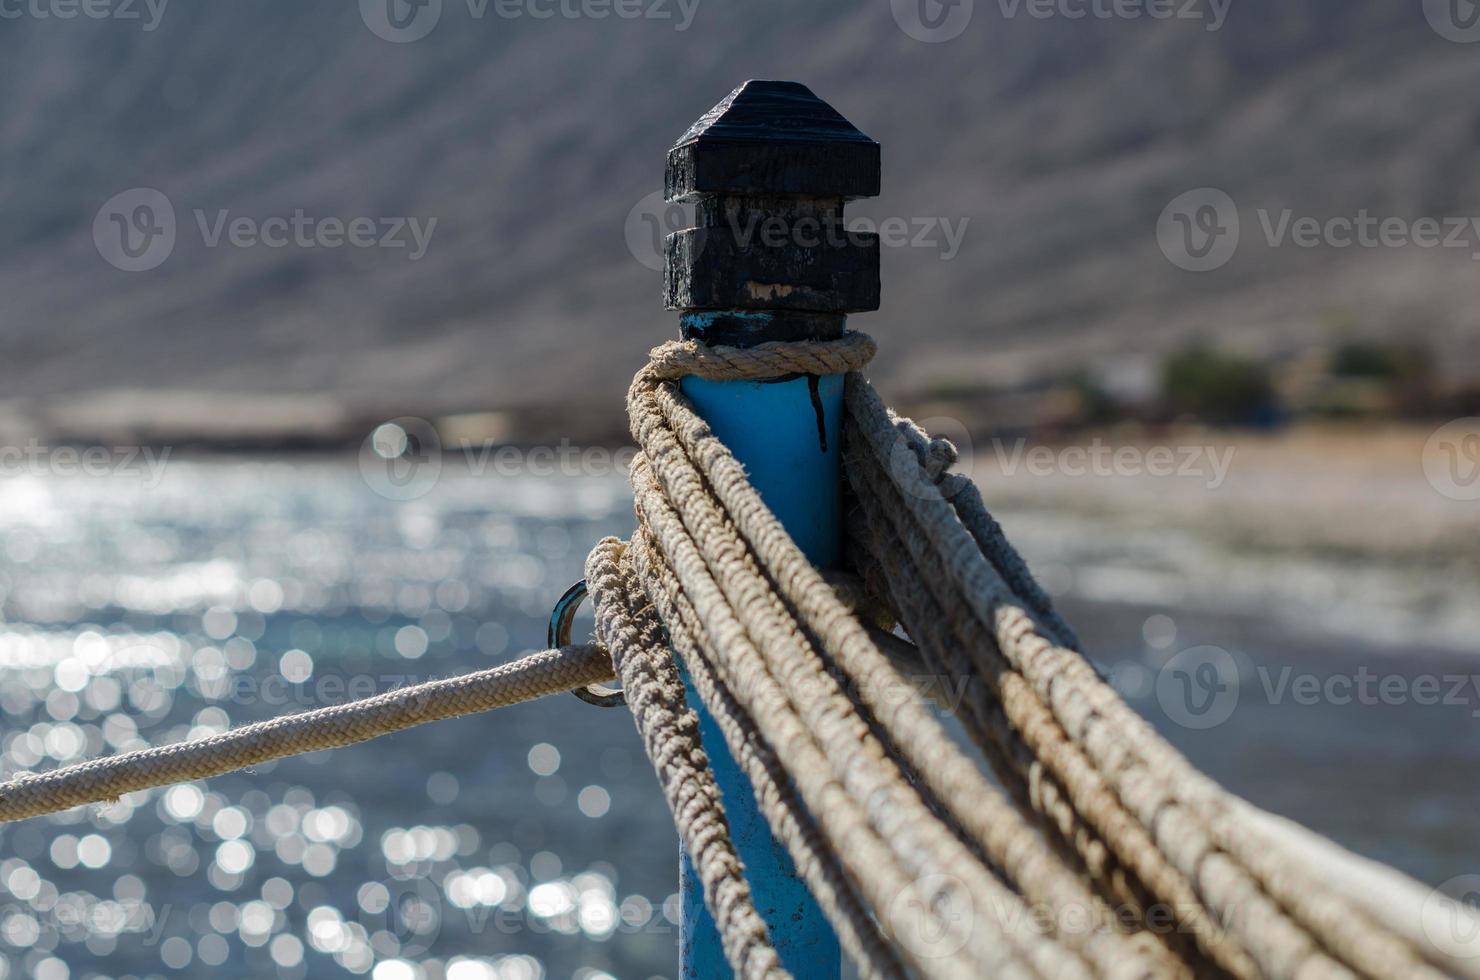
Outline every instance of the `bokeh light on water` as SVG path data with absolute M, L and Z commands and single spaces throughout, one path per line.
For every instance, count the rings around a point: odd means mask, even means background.
M 671 975 L 676 958 L 676 836 L 627 714 L 562 697 L 413 730 L 370 743 L 0 827 L 0 980 L 194 976 L 371 977 L 375 980 L 528 980 Z M 590 542 L 630 528 L 629 497 L 620 477 L 541 479 L 443 474 L 433 491 L 413 501 L 393 502 L 370 491 L 352 464 L 172 461 L 161 484 L 148 490 L 126 479 L 23 477 L 0 483 L 0 711 L 0 776 L 223 731 L 229 727 L 491 665 L 543 646 L 544 623 L 554 599 L 577 577 Z

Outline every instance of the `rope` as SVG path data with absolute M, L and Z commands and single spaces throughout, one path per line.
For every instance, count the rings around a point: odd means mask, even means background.
M 921 576 L 942 595 L 941 611 L 961 639 L 981 654 L 1000 616 L 1024 636 L 1033 626 L 1022 610 L 1000 605 L 1006 588 L 940 494 L 913 487 L 911 494 L 896 494 L 891 501 L 911 524 L 905 539 L 916 545 L 916 559 L 927 558 L 936 563 Z M 1041 708 L 1037 725 L 1022 727 L 1029 738 L 1036 738 L 1035 755 L 1069 787 L 1076 812 L 1101 830 L 1108 844 L 1129 866 L 1164 871 L 1166 834 L 1160 842 L 1127 819 L 1124 807 L 1095 761 L 1084 756 L 1086 747 L 1069 725 L 1064 726 L 1068 739 L 1056 738 L 1053 725 L 1044 726 Z M 849 390 L 850 418 L 878 459 L 886 459 L 896 431 L 877 397 L 860 384 Z M 1312 952 L 1309 940 L 1291 930 L 1265 955 L 1262 970 L 1288 976 L 1291 962 Z M 1245 915 L 1260 920 L 1259 937 L 1269 940 L 1268 930 L 1288 925 L 1271 918 L 1268 900 L 1255 891 L 1244 891 L 1238 897 L 1246 904 Z M 1021 645 L 999 636 L 998 643 L 1012 668 L 1031 684 L 1036 676 L 1023 656 L 1013 657 Z M 1184 827 L 1184 859 L 1178 870 L 1191 877 L 1202 854 L 1188 855 L 1185 836 L 1196 831 Z M 1003 698 L 1006 706 L 1016 705 L 1018 716 L 1036 707 L 1018 691 L 1018 698 Z M 1153 889 L 1176 884 L 1167 875 L 1149 872 Z M 1059 694 L 1068 686 L 1067 669 L 1056 673 Z M 1177 815 L 1168 813 L 1157 826 L 1162 827 Z M 876 467 L 873 476 L 889 475 Z M 1047 670 L 1036 672 L 1037 678 L 1046 678 Z M 1035 691 L 1041 697 L 1048 693 L 1046 687 Z M 1064 658 L 1059 665 L 1067 668 L 1072 665 Z M 1062 716 L 1052 720 L 1064 725 Z
M 394 690 L 377 696 L 252 724 L 208 737 L 89 761 L 44 773 L 23 774 L 0 785 L 0 823 L 63 810 L 84 804 L 112 801 L 129 792 L 210 777 L 285 757 L 352 744 L 425 723 L 503 707 L 613 678 L 611 662 L 604 649 L 594 646 L 571 646 L 535 653 L 498 667 Z
M 802 800 L 872 909 L 954 907 L 988 908 L 957 892 L 961 883 L 920 838 L 919 829 L 905 827 L 889 804 L 899 798 L 879 744 L 871 739 L 854 711 L 839 710 L 831 682 L 804 649 L 792 647 L 790 672 L 777 656 L 768 660 L 763 650 L 777 651 L 786 638 L 779 628 L 765 629 L 765 640 L 754 640 L 724 594 L 722 583 L 712 575 L 683 521 L 659 492 L 643 458 L 634 467 L 633 479 L 643 518 L 680 585 L 668 598 L 686 597 L 693 604 L 711 666 L 776 753 Z M 959 948 L 972 939 L 958 922 L 947 927 L 953 938 L 937 959 L 905 946 L 898 951 L 925 976 L 972 976 L 973 960 Z M 978 955 L 1005 976 L 1028 976 L 1006 942 L 986 928 Z M 910 814 L 922 824 L 933 822 L 921 806 Z M 900 837 L 892 838 L 873 822 L 879 818 Z M 747 577 L 742 567 L 728 569 L 735 578 Z M 685 497 L 702 507 L 702 494 Z
M 627 546 L 609 537 L 595 546 L 587 561 L 587 584 L 596 610 L 598 634 L 607 642 L 635 721 L 672 812 L 685 849 L 696 868 L 728 960 L 738 978 L 768 980 L 790 979 L 769 940 L 766 928 L 757 912 L 729 833 L 717 785 L 700 743 L 697 716 L 687 708 L 681 678 L 664 642 L 662 626 L 622 558 Z
M 672 386 L 656 384 L 664 369 L 642 371 L 629 396 L 629 414 L 645 456 L 633 470 L 640 515 L 653 526 L 668 557 L 679 568 L 683 592 L 705 596 L 705 625 L 718 622 L 732 639 L 715 638 L 716 658 L 722 659 L 752 640 L 786 692 L 805 691 L 788 706 L 803 718 L 799 728 L 829 741 L 826 757 L 854 800 L 838 801 L 839 810 L 869 800 L 875 831 L 895 853 L 857 862 L 853 872 L 867 893 L 896 889 L 897 861 L 918 881 L 944 876 L 965 893 L 935 901 L 965 903 L 996 920 L 1001 936 L 972 950 L 978 958 L 972 969 L 991 969 L 1004 940 L 1045 976 L 1079 976 L 1086 968 L 1066 949 L 1047 942 L 1024 924 L 1027 908 L 954 839 L 953 824 L 976 826 L 989 847 L 1021 868 L 1033 868 L 1032 878 L 1072 888 L 1069 875 L 1052 876 L 1045 846 L 956 749 L 911 690 L 896 696 L 906 685 L 764 507 L 739 466 Z M 897 761 L 863 729 L 859 706 L 830 687 L 824 664 L 804 637 L 804 630 L 826 637 L 826 652 L 866 700 L 875 693 L 868 710 L 891 736 L 889 749 L 914 756 Z M 1082 930 L 1082 946 L 1120 945 L 1118 961 L 1136 964 L 1139 957 L 1102 921 Z M 753 375 L 809 367 L 819 360 L 809 354 L 789 360 L 775 347 L 747 368 Z M 742 356 L 725 350 L 720 357 L 689 360 L 710 376 L 734 377 Z M 767 679 L 758 667 L 731 667 L 747 684 L 764 686 Z M 865 835 L 855 842 L 833 841 L 846 857 L 878 842 Z M 1069 900 L 1093 922 L 1096 916 L 1090 895 L 1079 890 Z M 760 726 L 789 707 L 779 698 L 755 713 Z M 922 775 L 933 791 L 925 798 L 905 781 L 905 772 Z M 828 343 L 844 350 L 872 350 L 855 339 Z M 807 623 L 787 623 L 786 606 L 800 609 Z M 744 531 L 745 541 L 726 529 L 726 515 Z M 1024 857 L 1036 849 L 1044 859 L 1036 865 Z M 770 577 L 756 579 L 757 557 Z M 951 822 L 941 821 L 932 810 L 950 811 Z M 707 562 L 714 577 L 706 581 L 699 567 Z M 661 492 L 650 475 L 654 469 L 663 477 Z M 726 508 L 724 514 L 708 499 L 711 495 Z M 680 522 L 670 513 L 675 506 L 684 513 Z M 787 767 L 795 776 L 798 762 L 788 759 Z M 824 824 L 837 813 L 817 813 Z
M 676 380 L 685 376 L 695 376 L 710 380 L 764 379 L 792 374 L 841 374 L 862 369 L 872 358 L 878 349 L 876 343 L 864 333 L 848 332 L 838 339 L 803 343 L 769 342 L 746 348 L 711 346 L 695 341 L 669 341 L 651 350 L 649 363 L 640 376 L 644 383 Z
M 894 496 L 875 495 L 879 477 L 890 477 L 899 427 L 866 383 L 854 377 L 847 390 L 850 431 L 861 436 L 876 465 L 853 484 L 856 493 L 892 502 L 913 524 L 900 538 L 925 541 L 916 558 L 928 553 L 938 564 L 919 575 L 946 598 L 940 609 L 960 636 L 995 637 L 996 647 L 1050 711 L 1078 751 L 1039 752 L 1039 759 L 1074 782 L 1069 764 L 1089 763 L 1120 800 L 1080 795 L 1075 810 L 1108 831 L 1107 841 L 1133 866 L 1161 865 L 1163 859 L 1145 850 L 1146 839 L 1196 887 L 1200 897 L 1255 958 L 1262 974 L 1272 976 L 1351 976 L 1353 968 L 1371 976 L 1438 976 L 1406 942 L 1327 889 L 1302 861 L 1289 862 L 1243 822 L 1227 794 L 1195 770 L 1114 694 L 1080 655 L 1043 635 L 1063 632 L 1040 591 L 1023 583 L 1026 570 L 973 494 L 953 510 L 937 488 L 920 489 L 920 480 L 894 480 Z M 1131 812 L 1146 833 L 1104 819 L 1113 807 Z M 1149 874 L 1153 883 L 1176 886 L 1171 876 Z M 1219 950 L 1204 931 L 1204 945 Z
M 990 760 L 997 761 L 998 774 L 1037 810 L 1051 816 L 1065 846 L 1078 853 L 1086 870 L 1104 883 L 1109 878 L 1115 899 L 1143 911 L 1155 903 L 1177 915 L 1176 938 L 1184 928 L 1224 971 L 1239 977 L 1258 976 L 1258 970 L 1226 938 L 1201 905 L 1191 886 L 1155 846 L 1149 835 L 1124 809 L 1106 783 L 1020 676 L 982 640 L 989 634 L 946 612 L 955 598 L 939 587 L 947 576 L 923 531 L 912 522 L 902 496 L 890 490 L 888 478 L 865 454 L 850 454 L 848 464 L 855 492 L 870 515 L 876 541 L 882 542 L 883 559 L 905 623 L 923 650 L 935 651 L 938 664 L 952 677 L 980 677 L 996 695 L 995 701 L 982 689 L 972 733 Z M 1133 872 L 1153 899 L 1139 900 L 1133 885 L 1114 885 L 1114 877 L 1121 868 Z
M 1003 798 L 953 746 L 917 697 L 881 697 L 899 677 L 866 630 L 806 561 L 745 479 L 744 470 L 670 383 L 688 373 L 718 381 L 857 371 L 874 351 L 867 338 L 847 334 L 841 340 L 737 350 L 674 342 L 658 348 L 629 391 L 628 412 L 642 452 L 631 474 L 639 521 L 640 578 L 686 664 L 707 678 L 699 693 L 712 713 L 726 713 L 732 750 L 750 734 L 772 750 L 781 773 L 748 767 L 752 779 L 790 775 L 805 811 L 766 812 L 780 840 L 807 814 L 851 881 L 856 899 L 889 931 L 888 897 L 914 885 L 946 933 L 953 901 L 975 908 L 984 944 L 965 936 L 955 956 L 931 959 L 896 941 L 907 968 L 921 975 L 1149 976 L 1215 972 L 1238 977 L 1436 976 L 1418 949 L 1322 882 L 1308 861 L 1292 861 L 1244 818 L 1234 799 L 1193 769 L 1111 691 L 1075 649 L 1075 639 L 964 475 L 947 474 L 955 450 L 891 414 L 856 372 L 848 378 L 845 461 L 859 508 L 850 518 L 856 569 L 908 630 L 927 668 L 986 683 L 968 694 L 963 718 L 1016 802 Z M 1059 912 L 1079 908 L 1089 927 L 1023 929 L 1014 918 L 1026 901 Z M 1138 910 L 1131 937 L 1104 925 L 1111 900 Z M 841 932 L 869 936 L 834 903 L 823 908 Z M 1148 921 L 1155 911 L 1174 915 L 1178 932 L 1165 936 Z M 954 887 L 930 892 L 923 882 L 949 867 Z M 868 970 L 876 969 L 855 941 L 844 946 Z M 1030 825 L 1020 811 L 1042 815 Z
M 698 640 L 703 631 L 697 614 L 663 560 L 650 531 L 644 525 L 635 533 L 631 550 L 634 569 L 642 581 L 654 583 L 653 601 L 667 626 L 672 646 L 683 658 L 694 687 L 711 713 L 731 752 L 751 782 L 758 805 L 838 935 L 842 948 L 849 954 L 864 978 L 895 978 L 906 974 L 847 878 L 843 864 L 799 798 L 784 766 L 730 691 L 715 676 Z
M 951 631 L 949 618 L 925 584 L 926 576 L 902 545 L 902 536 L 884 532 L 886 519 L 875 513 L 871 499 L 865 505 L 879 525 L 873 546 L 886 564 L 888 586 L 904 621 L 934 670 L 949 678 L 975 678 L 984 682 L 968 687 L 961 706 L 963 724 L 1025 812 L 1036 812 L 1048 817 L 1062 853 L 1074 855 L 1075 865 L 1089 874 L 1116 905 L 1143 913 L 1154 902 L 1115 858 L 1097 832 L 1075 808 L 1075 802 L 1097 814 L 1110 814 L 1115 802 L 1086 764 L 1069 774 L 1045 765 L 1040 756 L 1052 753 L 1056 726 L 1041 708 L 1038 712 L 1005 710 L 1004 704 L 1031 708 L 1037 701 L 1023 702 L 1022 679 L 992 665 L 979 670 L 967 662 L 967 646 Z M 1165 906 L 1178 912 L 1177 928 L 1161 937 L 1175 941 L 1188 933 L 1205 939 L 1207 947 L 1222 952 L 1228 946 L 1199 904 L 1189 884 L 1166 879 L 1175 873 L 1163 860 L 1147 875 L 1163 883 L 1163 891 L 1175 898 Z M 1216 959 L 1229 975 L 1252 978 L 1258 972 L 1234 951 Z M 1140 853 L 1149 861 L 1161 857 L 1147 841 Z M 1066 784 L 1079 792 L 1070 795 Z M 1059 745 L 1067 740 L 1058 732 Z

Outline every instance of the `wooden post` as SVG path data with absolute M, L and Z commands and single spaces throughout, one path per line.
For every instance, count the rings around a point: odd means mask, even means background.
M 842 220 L 845 201 L 879 194 L 880 147 L 799 82 L 749 80 L 691 126 L 668 153 L 665 182 L 667 200 L 693 202 L 697 226 L 669 234 L 665 244 L 665 298 L 667 308 L 681 311 L 681 335 L 708 343 L 744 347 L 768 341 L 837 338 L 843 331 L 847 313 L 878 309 L 879 251 L 877 235 L 848 231 Z M 841 561 L 841 456 L 842 376 L 792 376 L 760 381 L 716 382 L 686 377 L 680 387 L 714 431 L 745 467 L 758 492 L 811 561 L 823 568 Z M 699 713 L 702 738 L 718 781 L 732 834 L 755 898 L 784 965 L 797 977 L 837 978 L 841 966 L 838 941 L 757 807 L 750 785 L 728 751 L 721 734 L 690 685 L 689 699 Z M 682 976 L 707 980 L 731 976 L 697 878 L 686 855 L 682 856 Z

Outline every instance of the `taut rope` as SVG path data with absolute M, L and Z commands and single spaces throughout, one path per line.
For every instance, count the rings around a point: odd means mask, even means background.
M 421 724 L 511 705 L 613 678 L 610 660 L 602 648 L 587 645 L 538 652 L 492 669 L 401 688 L 373 697 L 269 720 L 207 737 L 93 760 L 45 773 L 24 774 L 0 785 L 0 822 L 16 820 L 87 804 L 114 800 L 132 791 L 214 776 L 288 756 L 348 745 Z

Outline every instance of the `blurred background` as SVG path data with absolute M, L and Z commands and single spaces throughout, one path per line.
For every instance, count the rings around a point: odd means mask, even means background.
M 887 399 L 954 441 L 1001 519 L 1120 691 L 1196 762 L 1235 791 L 1441 888 L 1480 870 L 1480 601 L 1480 108 L 1480 9 L 1467 0 L 972 0 L 802 4 L 765 0 L 356 0 L 189 5 L 168 0 L 0 0 L 0 734 L 0 777 L 174 740 L 501 662 L 544 645 L 544 619 L 598 537 L 631 530 L 623 392 L 650 347 L 677 333 L 660 300 L 662 237 L 689 217 L 661 200 L 664 151 L 691 122 L 747 77 L 801 80 L 883 146 L 883 194 L 847 212 L 882 238 L 882 308 L 851 321 L 881 342 L 871 373 Z M 628 715 L 562 697 L 0 829 L 0 980 L 207 975 L 462 980 L 675 976 L 677 839 Z M 1210 663 L 1219 685 L 1196 693 L 1171 682 Z

